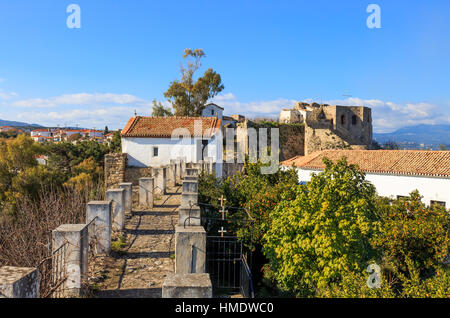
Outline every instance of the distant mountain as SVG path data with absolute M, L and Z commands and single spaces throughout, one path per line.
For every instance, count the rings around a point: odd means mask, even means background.
M 450 149 L 450 125 L 430 125 L 422 124 L 420 125 L 405 127 L 391 133 L 374 133 L 374 138 L 380 145 L 388 141 L 392 141 L 401 144 L 407 148 L 414 148 L 412 149 L 425 148 L 438 149 L 440 144 L 445 145 Z
M 0 126 L 18 126 L 23 127 L 21 126 L 28 127 L 43 127 L 43 126 L 36 124 L 30 124 L 22 122 L 12 121 L 4 120 L 0 119 Z

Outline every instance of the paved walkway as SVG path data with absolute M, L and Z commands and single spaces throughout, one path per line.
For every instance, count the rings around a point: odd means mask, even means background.
M 127 216 L 124 233 L 126 240 L 124 245 L 109 256 L 96 259 L 94 279 L 91 285 L 95 291 L 95 297 L 161 297 L 161 288 L 167 274 L 174 271 L 175 228 L 178 218 L 177 210 L 181 199 L 181 186 L 168 187 L 167 194 L 156 200 L 154 208 L 149 210 L 133 209 L 132 215 Z M 134 205 L 136 207 L 137 189 L 134 189 Z

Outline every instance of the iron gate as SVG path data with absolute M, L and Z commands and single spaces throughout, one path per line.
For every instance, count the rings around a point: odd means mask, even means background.
M 210 275 L 214 290 L 218 294 L 240 294 L 245 297 L 254 297 L 253 285 L 251 273 L 247 260 L 243 251 L 243 244 L 237 237 L 231 236 L 207 236 L 207 249 L 206 253 L 207 271 Z
M 247 260 L 251 260 L 251 242 L 249 247 L 240 238 L 236 236 L 237 231 L 243 226 L 247 226 L 251 227 L 252 220 L 241 217 L 236 217 L 236 213 L 232 217 L 228 217 L 228 209 L 237 209 L 242 210 L 242 208 L 233 208 L 224 206 L 222 196 L 220 209 L 209 204 L 199 202 L 198 204 L 202 209 L 202 224 L 207 232 L 206 243 L 206 263 L 207 271 L 210 275 L 215 295 L 221 295 L 240 294 L 244 297 L 254 297 L 253 283 L 250 267 Z

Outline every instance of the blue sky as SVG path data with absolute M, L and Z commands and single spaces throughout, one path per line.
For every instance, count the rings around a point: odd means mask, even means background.
M 238 113 L 250 116 L 275 116 L 282 108 L 291 107 L 295 101 L 321 101 L 333 104 L 372 106 L 375 132 L 388 132 L 405 125 L 450 123 L 450 18 L 450 4 L 449 0 L 435 1 L 380 1 L 332 0 L 299 1 L 251 0 L 203 1 L 69 0 L 0 0 L 0 118 L 52 125 L 122 128 L 136 108 L 139 115 L 151 115 L 151 99 L 164 100 L 163 94 L 172 80 L 179 78 L 179 68 L 184 48 L 202 48 L 206 53 L 202 71 L 210 66 L 221 74 L 225 89 L 215 101 L 224 108 L 227 115 Z M 366 8 L 373 2 L 381 7 L 381 29 L 369 29 L 366 24 L 367 16 Z M 81 29 L 68 29 L 66 8 L 73 2 L 81 7 Z

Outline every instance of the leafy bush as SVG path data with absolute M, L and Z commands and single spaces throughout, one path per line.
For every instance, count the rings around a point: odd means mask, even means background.
M 293 198 L 284 196 L 271 215 L 272 225 L 264 237 L 265 244 L 263 249 L 270 262 L 270 266 L 278 282 L 283 289 L 290 290 L 301 296 L 309 296 L 314 295 L 316 289 L 325 288 L 331 284 L 341 284 L 344 272 L 356 273 L 361 272 L 376 255 L 370 244 L 370 240 L 376 231 L 378 226 L 374 203 L 375 193 L 374 187 L 365 180 L 364 174 L 356 166 L 348 165 L 344 158 L 335 164 L 324 158 L 326 166 L 323 172 L 315 175 L 307 185 L 293 186 Z

